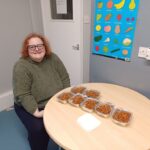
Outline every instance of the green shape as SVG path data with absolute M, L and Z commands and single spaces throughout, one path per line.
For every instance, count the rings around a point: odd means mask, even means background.
M 103 49 L 104 52 L 107 53 L 109 49 L 108 50 L 108 46 L 104 46 Z
M 118 48 L 111 51 L 111 53 L 112 53 L 116 52 L 120 50 L 120 48 Z
M 94 40 L 97 42 L 101 40 L 102 38 L 102 36 L 100 35 L 95 37 L 94 36 Z
M 114 44 L 118 44 L 119 43 L 118 39 L 114 39 Z

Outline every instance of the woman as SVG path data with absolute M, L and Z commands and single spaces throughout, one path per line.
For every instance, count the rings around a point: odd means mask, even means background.
M 13 73 L 13 91 L 15 99 L 14 107 L 17 114 L 21 121 L 22 121 L 28 132 L 28 138 L 30 146 L 32 150 L 46 150 L 48 145 L 49 137 L 46 132 L 43 123 L 43 110 L 46 104 L 51 97 L 58 92 L 63 89 L 70 86 L 70 81 L 69 76 L 62 62 L 56 54 L 52 53 L 48 43 L 46 39 L 42 36 L 38 34 L 33 33 L 28 35 L 24 41 L 21 53 L 21 57 L 14 66 Z

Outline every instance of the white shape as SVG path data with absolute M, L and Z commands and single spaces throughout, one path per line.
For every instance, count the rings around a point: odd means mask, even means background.
M 98 119 L 97 119 L 92 115 L 87 113 L 81 116 L 77 119 L 77 123 L 85 130 L 89 132 L 98 127 L 101 123 Z
M 145 58 L 147 53 L 147 49 L 150 49 L 146 47 L 139 47 L 139 50 L 138 57 Z
M 67 0 L 56 0 L 56 10 L 57 14 L 67 14 Z
M 108 38 L 110 37 L 106 38 L 104 42 L 110 42 L 110 38 Z
M 150 60 L 150 48 L 147 49 L 146 57 L 144 57 L 148 60 Z

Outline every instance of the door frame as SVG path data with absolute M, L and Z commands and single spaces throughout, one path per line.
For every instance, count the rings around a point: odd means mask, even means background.
M 84 19 L 83 3 L 84 0 L 79 0 L 81 8 L 80 11 L 81 11 L 80 14 L 81 14 L 80 21 L 80 38 L 79 42 L 80 41 L 79 45 L 80 47 L 79 51 L 80 55 L 80 66 L 81 64 L 80 71 L 80 82 L 83 83 L 84 81 L 84 73 L 83 75 L 84 67 L 83 69 L 84 65 L 84 51 L 83 47 L 84 49 L 83 41 L 84 41 L 83 39 L 84 35 L 82 34 L 84 34 L 83 30 L 84 26 L 84 21 L 83 17 Z M 48 19 L 53 22 L 61 21 L 58 19 L 52 19 L 51 15 L 50 0 L 48 0 L 49 6 L 45 6 L 45 0 L 43 1 L 44 0 L 40 0 L 41 4 L 41 8 L 42 12 L 40 13 L 42 13 L 43 27 L 44 35 L 47 35 L 46 31 L 47 32 L 45 29 L 46 29 L 44 22 L 46 22 L 45 19 Z M 43 13 L 44 11 L 43 11 L 45 7 L 49 7 L 49 11 L 48 9 L 46 12 L 44 12 L 49 14 L 49 18 L 45 18 L 43 17 L 44 13 Z M 60 20 L 63 22 L 74 22 L 74 7 L 73 9 L 73 20 Z M 73 0 L 73 4 L 74 6 L 74 1 L 75 1 L 77 0 Z

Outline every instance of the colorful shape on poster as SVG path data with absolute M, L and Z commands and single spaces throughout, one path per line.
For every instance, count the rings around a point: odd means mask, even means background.
M 119 22 L 122 18 L 122 15 L 120 14 L 117 15 L 117 19 Z
M 110 0 L 107 2 L 107 8 L 110 9 L 113 7 L 113 2 L 114 1 Z
M 122 1 L 116 4 L 113 5 L 117 8 L 115 9 L 119 9 L 123 8 L 126 0 L 120 0 Z
M 111 13 L 107 14 L 105 17 L 105 21 L 109 21 L 111 19 L 112 15 Z
M 98 21 L 101 19 L 102 15 L 103 14 L 97 14 L 96 19 Z
M 101 40 L 102 38 L 102 36 L 100 35 L 94 37 L 95 42 L 97 42 Z
M 97 6 L 100 10 L 103 6 L 103 2 L 98 2 Z
M 129 5 L 129 9 L 133 10 L 134 8 L 135 10 L 136 5 L 134 0 L 131 0 L 131 1 Z
M 94 19 L 93 44 L 92 53 L 110 57 L 112 58 L 116 58 L 124 60 L 130 61 L 131 57 L 131 55 L 134 39 L 134 34 L 136 26 L 137 14 L 138 12 L 139 0 L 95 0 L 95 8 Z

